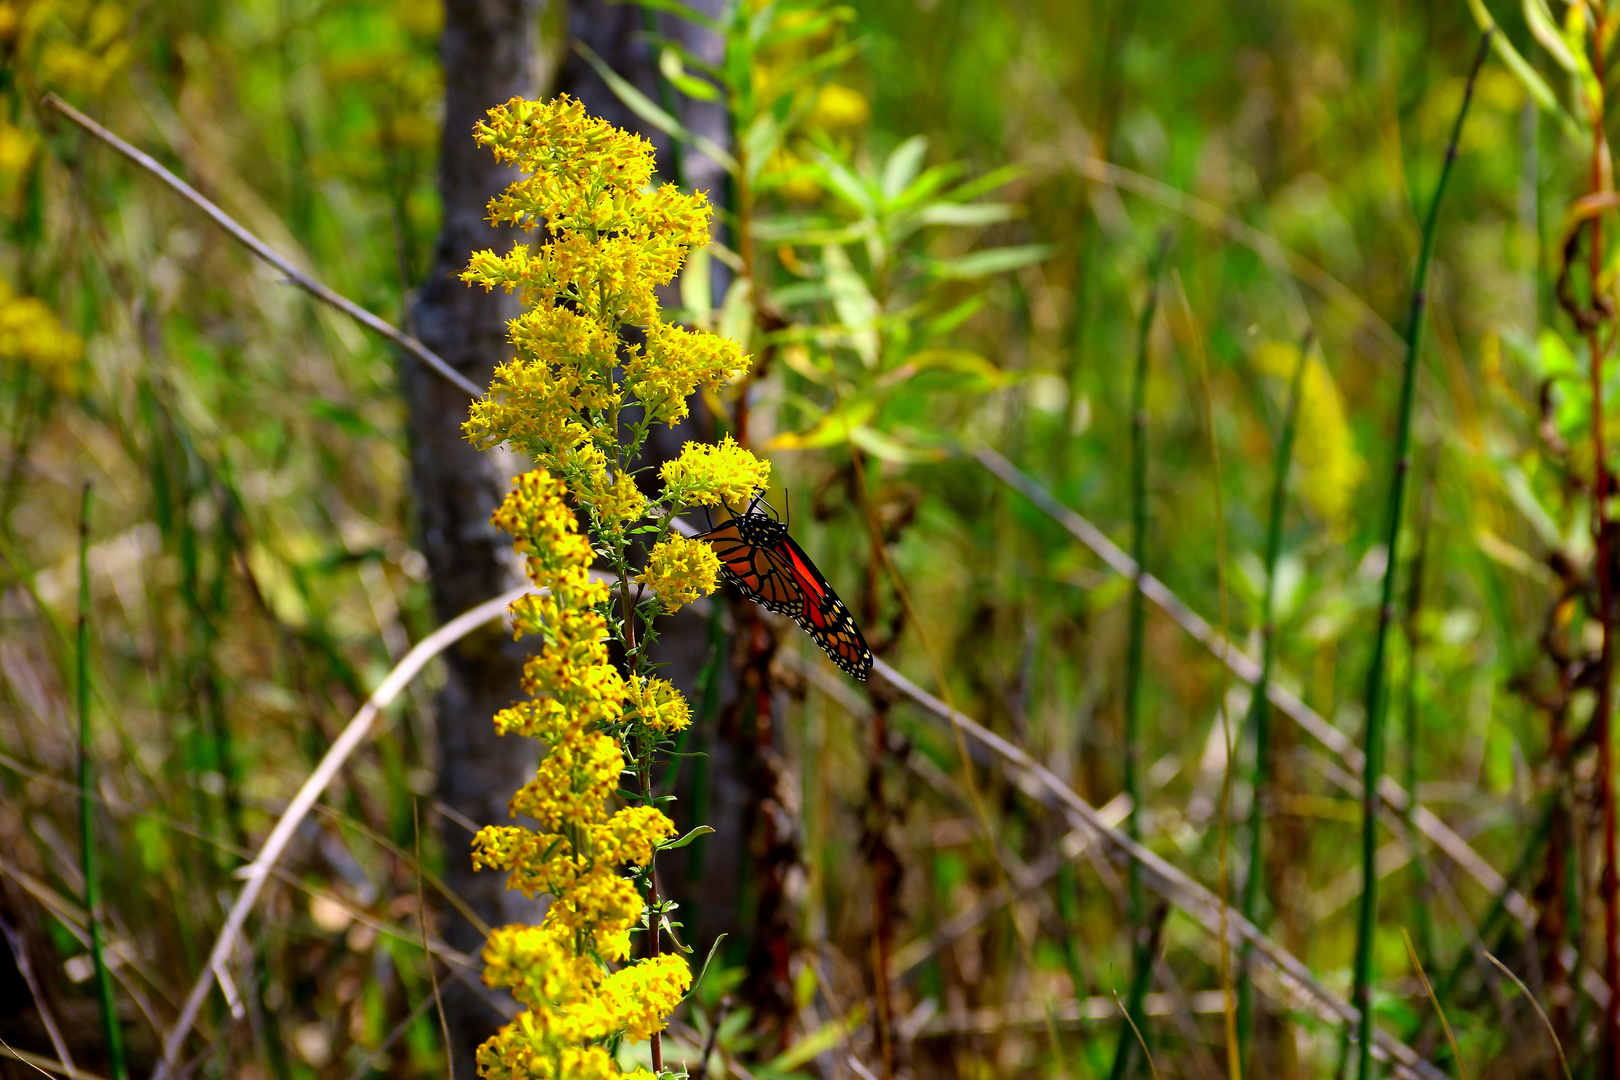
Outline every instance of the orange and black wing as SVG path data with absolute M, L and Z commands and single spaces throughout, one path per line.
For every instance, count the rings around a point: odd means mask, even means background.
M 700 537 L 711 544 L 720 560 L 725 577 L 751 599 L 770 610 L 788 616 L 807 632 L 839 667 L 858 680 L 866 681 L 872 665 L 872 656 L 850 612 L 801 548 L 786 534 L 769 545 L 755 545 L 742 538 L 734 519 Z
M 786 563 L 786 572 L 796 583 L 804 600 L 799 613 L 788 612 L 842 670 L 861 681 L 868 679 L 873 662 L 872 654 L 850 612 L 819 571 L 792 538 L 784 534 L 770 552 L 770 557 Z

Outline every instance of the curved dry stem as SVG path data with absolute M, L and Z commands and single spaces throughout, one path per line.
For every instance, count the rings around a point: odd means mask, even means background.
M 162 1059 L 153 1074 L 153 1080 L 163 1080 L 195 1024 L 213 982 L 233 950 L 250 913 L 297 828 L 348 757 L 362 744 L 376 715 L 393 701 L 431 659 L 477 628 L 500 616 L 512 602 L 531 590 L 526 584 L 485 602 L 454 618 L 417 644 L 387 676 L 336 739 L 285 810 L 256 857 L 239 875 L 245 879 L 244 887 L 231 908 L 201 974 L 182 1007 L 180 1016 L 163 1041 Z

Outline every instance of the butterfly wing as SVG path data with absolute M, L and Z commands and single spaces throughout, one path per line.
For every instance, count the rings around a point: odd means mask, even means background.
M 749 598 L 768 609 L 791 618 L 806 631 L 839 667 L 857 679 L 867 680 L 872 664 L 872 655 L 850 613 L 802 549 L 785 533 L 769 544 L 753 544 L 744 538 L 738 526 L 739 519 L 734 519 L 700 536 L 712 546 L 721 562 L 723 575 Z
M 792 538 L 784 534 L 771 555 L 785 560 L 787 572 L 803 596 L 802 610 L 798 613 L 788 612 L 842 670 L 861 681 L 867 680 L 873 661 L 872 654 L 850 612 L 823 576 Z
M 773 548 L 754 544 L 743 538 L 737 525 L 737 518 L 699 536 L 712 546 L 720 560 L 724 577 L 739 588 L 747 597 L 775 612 L 797 619 L 802 612 L 804 603 L 803 595 L 785 563 L 773 553 Z

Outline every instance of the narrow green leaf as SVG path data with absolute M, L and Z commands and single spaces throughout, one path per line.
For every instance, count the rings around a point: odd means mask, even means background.
M 919 221 L 925 224 L 964 227 L 981 226 L 1009 220 L 1017 216 L 1017 208 L 1008 204 L 990 203 L 961 204 L 952 202 L 936 202 L 924 207 L 917 215 Z
M 1006 272 L 1039 262 L 1049 257 L 1053 249 L 1050 245 L 1032 244 L 988 249 L 973 252 L 955 259 L 936 262 L 930 267 L 936 276 L 951 279 L 970 279 Z
M 620 100 L 640 118 L 675 138 L 692 146 L 734 175 L 739 171 L 739 164 L 732 155 L 706 137 L 689 131 L 676 119 L 615 72 L 586 43 L 575 41 L 575 48 L 588 62 Z
M 884 166 L 881 183 L 881 190 L 886 199 L 893 200 L 900 196 L 916 179 L 927 149 L 927 138 L 919 135 L 906 140 L 890 154 Z
M 651 10 L 663 11 L 721 34 L 725 33 L 726 27 L 719 21 L 699 10 L 679 0 L 636 0 L 640 7 Z
M 715 829 L 706 825 L 701 825 L 696 827 L 677 839 L 658 843 L 655 849 L 661 852 L 666 851 L 676 850 L 687 846 L 699 837 L 714 833 Z

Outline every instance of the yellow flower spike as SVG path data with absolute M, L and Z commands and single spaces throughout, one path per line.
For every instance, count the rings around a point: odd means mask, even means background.
M 710 545 L 698 540 L 675 536 L 658 543 L 649 554 L 645 570 L 635 578 L 654 592 L 667 613 L 673 613 L 686 604 L 714 592 L 718 585 L 720 562 Z
M 744 504 L 768 486 L 771 463 L 759 459 L 741 447 L 728 435 L 717 446 L 688 441 L 676 459 L 663 465 L 659 473 L 667 486 L 663 499 L 672 507 L 692 505 L 717 506 L 723 503 Z
M 509 810 L 529 823 L 480 829 L 473 846 L 474 865 L 506 873 L 509 888 L 553 897 L 542 925 L 498 930 L 485 950 L 487 982 L 508 988 L 527 1009 L 480 1048 L 477 1062 L 485 1080 L 652 1078 L 644 1069 L 623 1075 L 603 1045 L 614 1038 L 651 1038 L 691 984 L 691 971 L 681 957 L 664 954 L 608 972 L 631 957 L 631 931 L 644 918 L 644 902 L 625 866 L 647 866 L 675 825 L 654 806 L 613 806 L 628 760 L 618 732 L 642 741 L 688 727 L 691 709 L 669 682 L 614 665 L 608 650 L 614 594 L 590 572 L 599 556 L 622 568 L 630 530 L 649 517 L 649 504 L 627 469 L 642 444 L 625 445 L 624 404 L 638 403 L 647 422 L 673 424 L 688 414 L 687 398 L 699 387 L 716 388 L 747 364 L 737 343 L 662 322 L 655 290 L 674 279 L 692 248 L 708 243 L 709 207 L 705 195 L 650 185 L 655 163 L 649 142 L 586 114 L 581 103 L 565 96 L 549 102 L 512 101 L 489 111 L 474 137 L 524 174 L 488 204 L 489 219 L 537 234 L 506 252 L 475 252 L 461 278 L 469 284 L 518 294 L 525 312 L 507 325 L 514 356 L 497 367 L 489 394 L 472 404 L 463 432 L 480 448 L 504 443 L 542 466 L 518 479 L 491 521 L 513 535 L 535 592 L 510 605 L 514 633 L 539 636 L 544 646 L 524 664 L 522 686 L 530 697 L 496 714 L 497 731 L 541 739 L 546 747 L 532 780 L 512 797 Z M 729 441 L 720 448 L 688 448 L 663 481 L 682 499 L 707 505 L 745 498 L 765 485 L 770 468 Z M 676 538 L 657 545 L 642 576 L 669 611 L 715 589 L 720 567 L 708 544 Z

